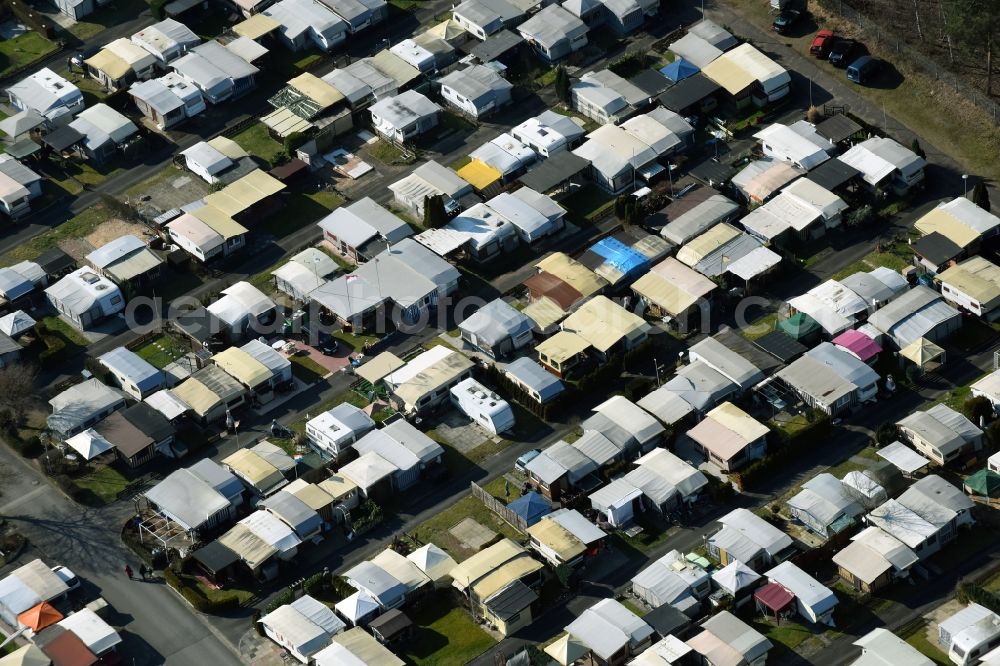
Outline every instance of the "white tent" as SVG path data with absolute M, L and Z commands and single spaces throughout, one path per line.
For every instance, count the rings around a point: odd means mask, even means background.
M 86 608 L 71 614 L 57 624 L 72 632 L 96 655 L 101 655 L 115 648 L 122 640 L 117 631 L 101 618 L 92 610 Z
M 96 457 L 113 449 L 113 445 L 109 442 L 101 435 L 92 429 L 88 429 L 66 440 L 66 444 L 82 456 L 84 460 L 90 461 Z
M 737 560 L 734 560 L 725 567 L 712 574 L 712 579 L 714 583 L 731 595 L 735 596 L 739 591 L 751 586 L 762 577 L 752 569 Z
M 357 624 L 359 620 L 380 611 L 380 607 L 377 601 L 367 593 L 362 591 L 358 591 L 337 603 L 335 607 L 336 612 L 353 624 Z
M 0 318 L 0 332 L 14 338 L 31 329 L 37 322 L 29 315 L 21 310 L 17 310 Z
M 421 571 L 434 581 L 439 581 L 448 577 L 450 571 L 456 567 L 457 563 L 448 553 L 432 543 L 428 543 L 407 556 Z
M 544 648 L 545 653 L 550 656 L 563 666 L 569 666 L 589 653 L 590 650 L 582 643 L 572 637 L 567 633 L 548 646 Z

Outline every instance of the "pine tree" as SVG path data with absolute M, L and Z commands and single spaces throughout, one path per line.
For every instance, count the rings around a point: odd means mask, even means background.
M 559 65 L 556 69 L 555 88 L 557 98 L 562 102 L 568 104 L 571 100 L 571 82 L 567 71 L 564 66 Z
M 423 224 L 425 228 L 439 228 L 444 226 L 448 221 L 448 217 L 444 205 L 444 196 L 439 194 L 425 197 L 424 204 L 424 215 Z
M 983 180 L 979 180 L 973 188 L 971 200 L 974 204 L 987 211 L 990 211 L 991 205 L 988 190 Z

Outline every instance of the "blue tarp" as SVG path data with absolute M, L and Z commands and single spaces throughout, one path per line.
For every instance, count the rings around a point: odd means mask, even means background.
M 675 83 L 692 76 L 700 71 L 698 67 L 682 58 L 677 58 L 676 60 L 659 70 L 662 74 Z
M 542 496 L 536 492 L 531 491 L 507 505 L 507 508 L 513 511 L 519 516 L 524 519 L 529 527 L 535 524 L 543 517 L 551 512 L 552 508 L 549 502 Z
M 628 278 L 637 277 L 650 269 L 648 257 L 630 246 L 612 237 L 608 237 L 600 240 L 591 247 L 590 251 L 602 257 L 608 265 Z

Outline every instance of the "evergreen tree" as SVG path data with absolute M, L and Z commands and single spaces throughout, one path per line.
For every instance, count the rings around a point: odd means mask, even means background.
M 448 221 L 448 217 L 444 205 L 444 199 L 443 195 L 434 195 L 425 197 L 424 204 L 424 215 L 423 224 L 425 228 L 439 228 L 444 226 Z
M 979 180 L 973 188 L 971 200 L 975 204 L 986 211 L 990 211 L 991 205 L 988 190 L 983 180 Z
M 571 100 L 571 82 L 567 70 L 561 65 L 556 68 L 555 87 L 557 98 L 562 102 L 568 104 Z

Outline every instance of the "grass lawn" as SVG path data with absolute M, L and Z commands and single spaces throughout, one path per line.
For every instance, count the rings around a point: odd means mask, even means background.
M 197 590 L 210 601 L 221 602 L 231 598 L 236 598 L 238 604 L 242 605 L 257 596 L 252 591 L 235 588 L 223 589 L 216 589 L 207 586 L 199 580 L 193 579 L 194 584 Z
M 342 330 L 338 330 L 332 334 L 338 341 L 351 347 L 354 352 L 361 351 L 366 343 L 373 344 L 379 339 L 375 336 L 365 335 L 356 335 Z
M 50 179 L 54 184 L 72 195 L 79 194 L 84 191 L 85 186 L 92 187 L 99 185 L 111 177 L 122 173 L 125 169 L 108 164 L 103 170 L 99 171 L 88 163 L 74 159 L 63 163 L 58 167 L 54 167 Z
M 136 17 L 144 10 L 148 8 L 147 3 L 142 0 L 118 0 L 86 17 L 87 21 L 77 21 L 66 30 L 80 41 L 86 41 L 109 27 L 120 24 Z
M 508 480 L 503 474 L 481 487 L 495 497 L 509 502 L 521 497 L 523 485 L 513 482 L 509 482 L 509 496 L 505 493 L 508 486 Z
M 82 333 L 63 320 L 56 316 L 47 316 L 41 320 L 49 330 L 62 335 L 68 342 L 81 347 L 85 347 L 89 345 L 89 341 L 84 337 Z
M 946 666 L 952 664 L 948 657 L 937 645 L 933 643 L 927 638 L 926 625 L 922 622 L 917 624 L 916 629 L 909 632 L 905 635 L 901 637 L 910 645 L 918 650 L 922 654 L 941 666 Z
M 440 115 L 440 125 L 448 129 L 460 132 L 471 132 L 476 128 L 471 122 L 460 116 L 456 113 L 446 109 Z
M 772 419 L 769 423 L 772 427 L 786 434 L 789 438 L 794 436 L 795 434 L 809 426 L 809 422 L 803 414 L 798 414 L 787 420 L 782 420 Z
M 944 147 L 971 173 L 993 180 L 1000 178 L 1000 163 L 995 159 L 1000 147 L 1000 131 L 991 115 L 956 93 L 944 88 L 931 77 L 912 70 L 892 49 L 893 40 L 883 40 L 888 48 L 877 48 L 871 35 L 860 33 L 854 25 L 828 15 L 818 3 L 812 3 L 809 9 L 818 24 L 845 36 L 858 38 L 874 51 L 873 55 L 887 59 L 899 73 L 890 81 L 871 86 L 852 86 L 852 90 L 869 101 L 875 109 L 884 109 L 919 136 L 935 146 Z M 735 0 L 732 5 L 768 32 L 773 16 L 767 3 L 756 0 Z M 781 42 L 789 44 L 806 58 L 813 34 L 796 38 L 782 36 Z M 819 65 L 836 78 L 843 78 L 843 72 L 821 61 Z M 880 115 L 870 120 L 881 126 L 882 122 Z M 948 118 L 950 122 L 941 122 L 941 118 Z M 913 100 L 920 100 L 920 104 L 913 104 Z
M 258 228 L 262 233 L 268 233 L 280 238 L 317 222 L 332 210 L 340 206 L 344 202 L 342 198 L 334 192 L 326 191 L 320 191 L 313 193 L 291 193 L 285 201 L 285 205 L 280 210 L 263 221 Z
M 19 649 L 19 646 L 13 642 L 12 642 L 0 648 L 0 656 L 6 655 L 11 653 Z M 4 634 L 0 632 L 0 644 L 8 637 Z
M 411 164 L 414 160 L 411 154 L 405 152 L 393 143 L 380 138 L 370 149 L 371 155 L 386 164 Z
M 108 97 L 109 93 L 96 79 L 81 76 L 73 81 L 81 91 L 88 107 L 96 103 L 101 102 Z
M 581 122 L 585 132 L 589 133 L 595 130 L 599 127 L 598 123 L 592 119 L 582 115 L 564 106 L 560 105 L 553 108 L 551 110 L 562 115 L 578 119 Z
M 629 537 L 622 534 L 616 536 L 625 545 L 642 553 L 647 553 L 661 545 L 670 535 L 669 528 L 652 520 L 650 515 L 640 514 L 635 516 L 635 523 L 643 528 L 643 531 L 634 537 Z
M 760 338 L 774 331 L 778 320 L 780 319 L 780 315 L 776 313 L 768 313 L 757 319 L 748 326 L 739 331 L 742 336 L 747 339 L 752 341 Z
M 786 620 L 777 626 L 768 621 L 756 621 L 752 623 L 755 629 L 763 634 L 774 643 L 794 652 L 796 648 L 814 634 L 809 629 L 795 622 Z
M 406 11 L 410 11 L 417 7 L 420 3 L 419 0 L 389 0 L 389 4 L 401 10 Z
M 32 62 L 57 50 L 56 44 L 34 31 L 27 31 L 13 39 L 0 41 L 0 55 L 2 59 L 3 68 L 0 72 L 0 76 L 6 75 L 9 71 Z
M 307 356 L 301 356 L 295 355 L 289 357 L 291 365 L 292 374 L 299 379 L 307 384 L 311 384 L 319 381 L 329 373 L 325 368 Z
M 641 617 L 645 616 L 649 612 L 641 606 L 637 604 L 633 601 L 625 597 L 621 602 L 623 606 L 624 606 L 638 616 Z
M 357 266 L 353 263 L 349 261 L 339 254 L 335 252 L 326 245 L 319 245 L 318 249 L 326 254 L 337 264 L 339 268 L 346 272 L 353 271 Z
M 180 358 L 190 350 L 190 346 L 183 341 L 180 337 L 169 334 L 163 334 L 132 350 L 139 356 L 154 366 L 161 369 Z
M 541 87 L 546 87 L 550 85 L 554 85 L 556 78 L 556 69 L 551 68 L 535 78 L 536 84 Z
M 91 491 L 104 504 L 110 503 L 116 500 L 119 492 L 123 491 L 130 483 L 122 474 L 112 467 L 106 466 L 97 469 L 91 473 L 75 480 L 74 483 L 80 488 Z
M 503 536 L 518 540 L 523 539 L 524 535 L 489 509 L 484 503 L 470 495 L 466 495 L 443 511 L 416 527 L 412 532 L 424 543 L 432 542 L 448 552 L 459 562 L 475 553 L 464 546 L 448 531 L 468 516 L 482 525 Z
M 272 164 L 278 156 L 284 152 L 284 147 L 270 136 L 266 126 L 261 123 L 256 123 L 230 138 L 250 154 L 258 157 Z
M 451 169 L 456 171 L 469 164 L 473 159 L 467 155 L 463 155 L 458 158 L 448 165 Z
M 320 54 L 316 53 L 310 53 L 300 58 L 293 63 L 293 66 L 298 70 L 302 72 L 306 71 L 313 67 L 313 65 L 324 57 Z
M 23 260 L 32 260 L 43 252 L 57 246 L 59 242 L 66 239 L 86 237 L 108 218 L 107 213 L 102 205 L 97 204 L 58 226 L 48 230 L 21 244 L 11 250 L 0 259 L 0 265 L 8 266 Z
M 565 199 L 562 204 L 567 210 L 572 220 L 579 222 L 592 221 L 606 210 L 614 205 L 614 197 L 595 186 L 583 186 Z
M 418 607 L 407 611 L 416 627 L 414 636 L 400 653 L 416 666 L 448 666 L 466 663 L 484 652 L 495 644 L 494 639 L 477 625 L 465 609 L 453 606 L 443 594 L 437 598 L 428 600 Z

